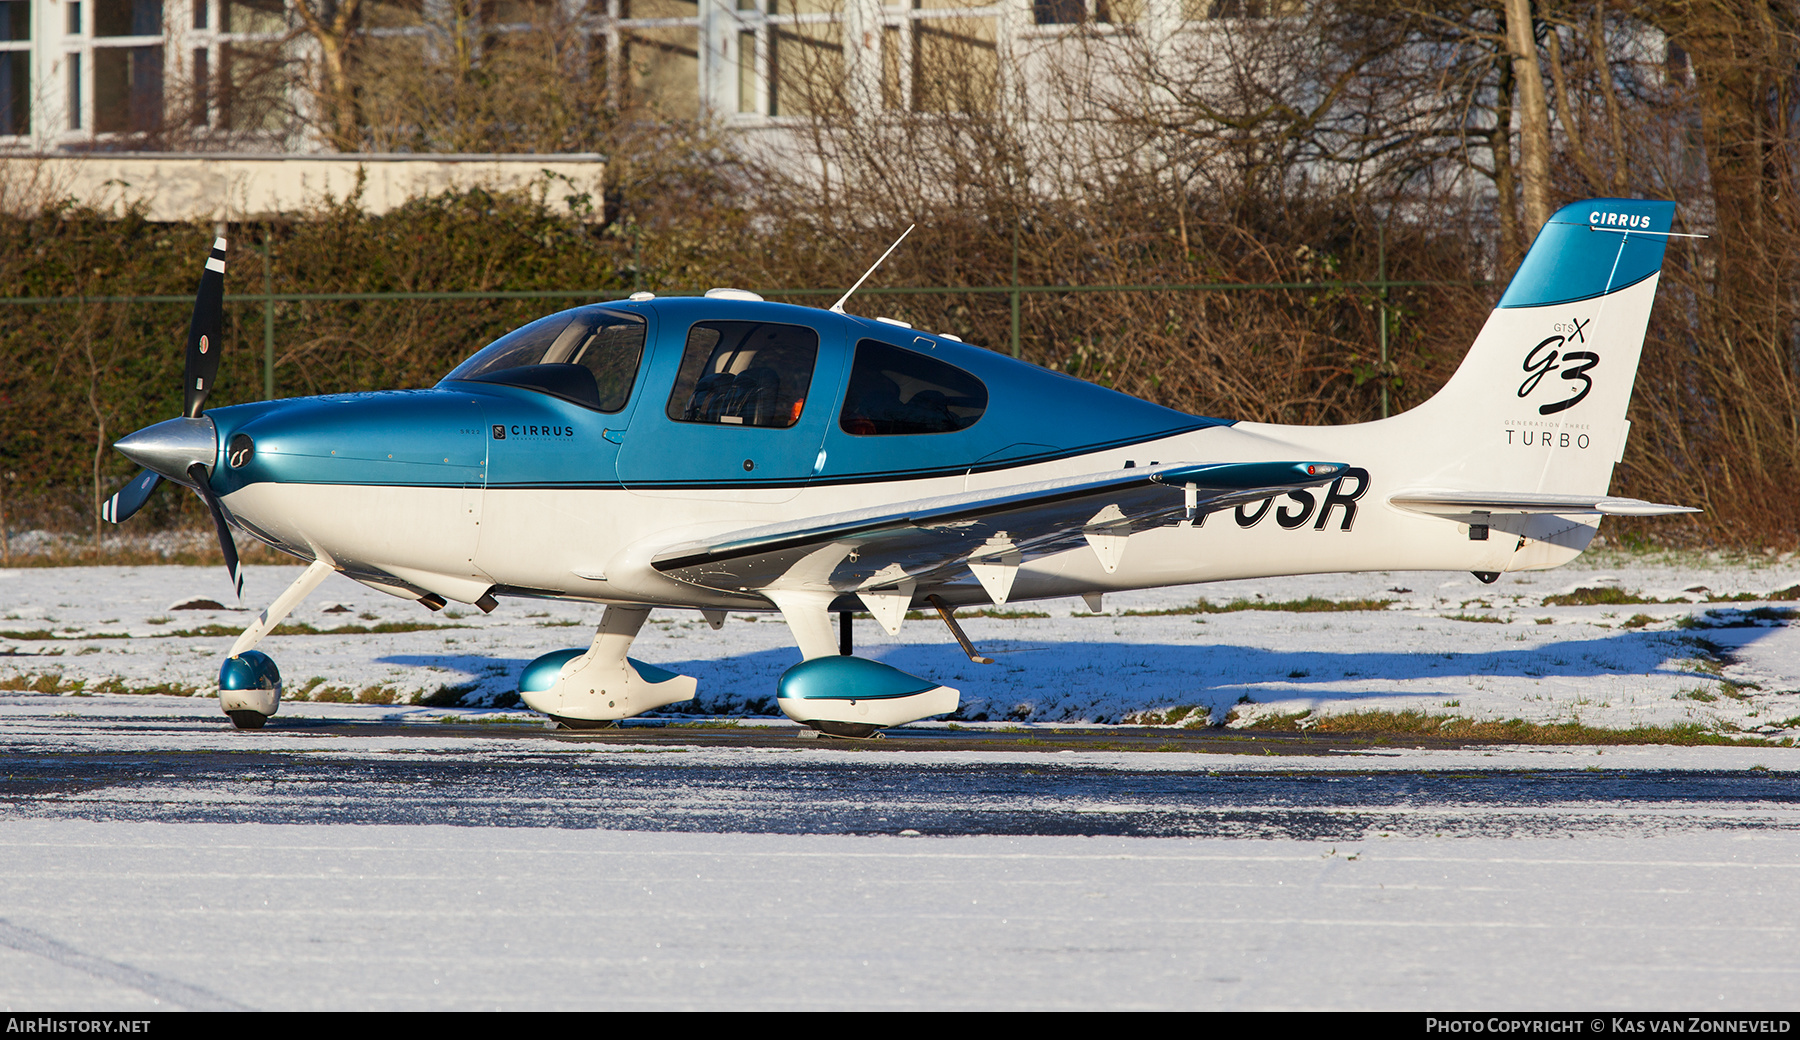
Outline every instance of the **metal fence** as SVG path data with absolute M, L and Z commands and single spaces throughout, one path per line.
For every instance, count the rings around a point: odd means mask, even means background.
M 1010 355 L 1021 355 L 1021 302 L 1028 295 L 1107 293 L 1228 292 L 1287 290 L 1318 291 L 1354 291 L 1368 293 L 1380 310 L 1380 361 L 1385 370 L 1389 361 L 1388 324 L 1390 290 L 1410 288 L 1480 288 L 1496 284 L 1489 280 L 1387 280 L 1384 269 L 1376 279 L 1293 282 L 1154 284 L 949 286 L 924 287 L 865 287 L 857 290 L 857 296 L 953 295 L 1008 296 L 1010 305 Z M 275 310 L 277 303 L 483 300 L 598 300 L 618 297 L 622 289 L 500 290 L 415 292 L 279 293 L 272 291 L 272 279 L 265 264 L 265 290 L 260 293 L 227 293 L 224 302 L 263 305 L 264 398 L 275 397 Z M 193 297 L 181 295 L 0 297 L 0 306 L 54 306 L 100 304 L 190 304 Z M 759 290 L 759 294 L 770 299 L 842 295 L 840 288 Z M 1385 417 L 1390 412 L 1386 383 L 1381 386 L 1380 412 Z

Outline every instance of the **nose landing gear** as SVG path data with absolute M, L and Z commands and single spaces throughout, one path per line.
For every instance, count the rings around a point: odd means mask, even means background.
M 275 662 L 261 651 L 249 650 L 225 660 L 221 667 L 219 683 L 220 706 L 238 729 L 260 729 L 279 708 L 281 688 L 281 677 Z

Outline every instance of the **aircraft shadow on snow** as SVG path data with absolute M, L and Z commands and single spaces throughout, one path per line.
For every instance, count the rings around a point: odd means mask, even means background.
M 1112 721 L 1120 715 L 1184 704 L 1228 706 L 1247 691 L 1261 705 L 1320 698 L 1377 703 L 1388 698 L 1469 694 L 1465 680 L 1479 677 L 1578 680 L 1609 676 L 1692 674 L 1701 679 L 1717 678 L 1681 664 L 1719 649 L 1708 645 L 1723 632 L 1702 630 L 1692 633 L 1632 631 L 1541 646 L 1462 652 L 1402 652 L 1371 650 L 1283 650 L 1215 643 L 1135 643 L 1088 641 L 1035 644 L 1027 640 L 984 640 L 979 646 L 999 663 L 984 666 L 966 660 L 953 645 L 869 645 L 861 652 L 897 668 L 932 677 L 963 692 L 959 718 L 1033 717 L 1038 719 Z M 671 712 L 772 712 L 771 679 L 798 662 L 798 650 L 779 648 L 738 655 L 653 662 L 698 678 L 696 704 L 671 706 Z M 381 663 L 438 668 L 479 677 L 484 694 L 510 690 L 531 657 L 406 654 L 380 658 Z M 1733 649 L 1764 637 L 1770 628 L 1735 628 L 1727 641 Z M 1346 690 L 1333 687 L 1356 679 L 1376 682 L 1374 689 Z M 1420 688 L 1418 680 L 1444 680 L 1441 689 Z

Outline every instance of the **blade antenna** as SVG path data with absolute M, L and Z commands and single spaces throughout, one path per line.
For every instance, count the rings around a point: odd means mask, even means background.
M 863 283 L 868 277 L 874 273 L 916 226 L 914 223 L 908 227 L 881 256 L 850 288 L 841 298 L 828 309 L 832 312 L 843 314 L 845 303 Z

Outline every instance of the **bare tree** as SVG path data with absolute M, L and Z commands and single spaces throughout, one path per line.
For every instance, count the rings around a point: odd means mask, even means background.
M 358 95 L 357 66 L 363 34 L 363 0 L 292 0 L 306 32 L 317 49 L 319 65 L 310 85 L 327 139 L 335 150 L 348 152 L 360 150 L 362 120 Z
M 1526 225 L 1525 238 L 1534 237 L 1551 215 L 1550 116 L 1544 85 L 1531 0 L 1504 0 L 1507 48 L 1511 62 L 1521 143 L 1520 167 Z

